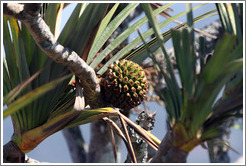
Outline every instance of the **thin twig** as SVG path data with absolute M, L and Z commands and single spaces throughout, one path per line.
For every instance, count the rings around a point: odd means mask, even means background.
M 109 132 L 112 144 L 113 148 L 114 156 L 115 160 L 115 164 L 117 161 L 117 155 L 116 144 L 114 135 L 111 125 L 108 125 Z
M 126 135 L 127 141 L 128 139 L 129 145 L 130 146 L 132 153 L 133 151 L 133 159 L 134 163 L 137 163 L 137 161 L 134 150 L 133 149 L 132 143 L 128 132 L 126 127 L 126 123 L 124 119 L 119 115 L 119 119 L 120 119 L 122 125 Z
M 156 150 L 158 150 L 158 144 L 160 143 L 158 139 L 157 141 L 157 138 L 153 138 L 153 136 L 142 128 L 134 123 L 122 114 L 119 111 L 119 115 L 122 116 L 122 117 L 130 127 L 134 129 L 137 134 L 139 134 L 139 136 L 143 138 L 146 142 L 148 142 L 150 146 L 151 146 Z
M 126 138 L 123 133 L 117 125 L 118 124 L 114 124 L 116 123 L 110 119 L 106 117 L 105 117 L 102 119 L 108 123 L 108 124 L 112 126 L 115 131 L 120 135 L 124 142 L 128 151 L 130 157 L 132 162 L 134 161 L 133 156 L 133 154 L 130 147 L 128 142 Z

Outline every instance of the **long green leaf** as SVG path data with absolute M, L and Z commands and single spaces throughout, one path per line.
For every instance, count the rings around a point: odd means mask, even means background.
M 123 58 L 130 59 L 135 62 L 140 63 L 145 59 L 149 56 L 148 55 L 146 51 L 146 49 L 144 49 L 144 45 L 142 45 L 137 48 L 130 51 L 126 54 L 123 57 Z M 162 34 L 164 39 L 164 42 L 168 41 L 171 37 L 171 32 L 177 30 L 187 27 L 186 23 L 183 23 L 167 31 Z M 154 38 L 147 42 L 147 44 L 152 52 L 153 52 L 159 48 L 159 43 L 158 45 L 157 40 L 155 36 Z M 216 14 L 210 14 L 212 13 L 216 11 L 217 10 L 212 10 L 208 12 L 206 12 L 206 13 L 195 18 L 194 17 L 194 22 L 197 22 L 202 20 L 208 17 L 215 15 Z M 159 24 L 160 28 L 163 28 L 161 27 L 165 25 Z M 197 8 L 193 8 L 194 11 Z M 172 16 L 171 18 L 175 17 L 176 16 Z M 140 57 L 137 55 L 141 55 Z M 179 14 L 181 14 L 180 12 Z
M 80 16 L 80 13 L 83 12 L 84 7 L 88 4 L 82 3 L 78 3 L 72 13 L 65 25 L 58 39 L 58 40 L 62 45 L 64 44 L 67 39 L 68 41 L 68 37 L 74 33 L 74 30 L 77 24 L 78 20 Z
M 23 47 L 23 42 L 21 33 L 19 25 L 16 19 L 10 19 L 9 22 L 10 27 L 11 31 L 12 39 L 13 43 L 13 47 L 15 55 L 17 68 L 16 73 L 18 73 L 18 78 L 19 78 L 18 82 L 20 83 L 24 81 L 26 79 L 30 77 L 28 66 L 26 59 L 24 45 Z M 25 128 L 25 124 L 27 124 L 27 113 L 24 111 L 22 111 L 17 113 L 20 118 L 21 116 L 22 121 L 20 121 L 23 128 Z M 30 85 L 26 87 L 28 88 L 23 91 L 27 91 L 31 89 Z M 10 65 L 9 67 L 11 67 Z
M 136 39 L 131 42 L 122 49 L 109 60 L 97 73 L 99 74 L 103 74 L 107 69 L 108 65 L 114 62 L 115 60 L 123 58 L 132 59 L 130 58 L 134 57 L 138 55 L 143 51 L 145 50 L 143 45 L 142 44 L 139 48 L 132 50 L 134 48 L 138 45 L 141 44 L 142 41 L 140 37 L 137 37 Z M 159 27 L 161 28 L 172 22 L 174 20 L 182 16 L 188 12 L 184 11 L 160 23 L 159 22 Z M 142 34 L 144 38 L 145 39 L 151 36 L 154 32 L 152 29 L 150 29 L 148 30 Z M 185 24 L 183 24 L 174 28 L 174 29 L 178 29 L 185 26 Z M 194 8 L 192 9 L 195 10 L 206 4 L 203 4 Z M 152 39 L 151 44 L 151 45 L 155 43 L 156 43 L 156 39 Z M 171 31 L 170 29 L 167 34 L 165 33 L 162 35 L 166 36 L 168 33 L 169 35 Z M 205 14 L 200 16 L 202 17 L 208 13 Z M 150 49 L 152 50 L 151 46 L 149 44 Z M 197 19 L 201 18 L 199 17 L 195 18 Z M 209 12 L 215 12 L 213 11 L 215 10 L 211 11 Z M 131 60 L 135 61 L 135 59 L 133 59 Z M 147 58 L 147 52 L 145 55 L 146 55 Z M 167 40 L 169 37 L 166 38 L 166 39 Z
M 188 35 L 184 29 L 182 36 L 183 34 L 183 45 L 186 57 L 187 56 L 189 56 L 190 57 L 185 59 L 187 64 L 186 71 L 190 73 L 190 75 L 186 74 L 186 81 L 185 79 L 186 85 L 186 89 L 188 93 L 188 98 L 192 98 L 191 97 L 193 94 L 193 84 L 195 83 L 196 79 L 196 61 L 195 46 L 194 41 L 195 43 L 194 25 L 193 14 L 192 5 L 193 4 L 190 3 L 186 4 L 187 16 L 187 29 L 189 33 Z M 185 41 L 187 40 L 188 38 L 190 42 Z
M 163 94 L 166 106 L 166 109 L 169 115 L 169 118 L 172 119 L 178 119 L 179 115 L 179 109 L 178 105 L 175 100 L 173 91 L 169 91 L 166 87 L 163 91 Z M 170 80 L 166 73 L 164 72 L 157 61 L 155 57 L 152 53 L 148 46 L 139 30 L 138 29 L 138 33 L 142 40 L 145 45 L 147 52 L 148 50 L 149 56 L 152 60 L 157 70 L 165 79 L 167 84 L 170 85 Z
M 164 88 L 162 92 L 161 92 L 163 95 L 165 103 L 165 107 L 168 114 L 171 122 L 172 122 L 172 125 L 175 121 L 175 119 L 177 119 L 175 104 L 173 101 L 175 100 L 172 99 L 172 95 L 168 88 L 166 88 L 168 87 Z
M 102 24 L 101 24 L 96 37 L 94 43 L 93 41 L 92 51 L 93 49 L 101 36 L 105 30 L 111 19 L 115 13 L 117 9 L 120 4 L 121 3 L 116 3 L 112 8 L 103 19 L 102 22 Z
M 157 22 L 153 15 L 152 10 L 149 4 L 141 4 L 141 6 L 143 9 L 147 17 L 148 18 L 151 25 L 155 33 L 160 46 L 165 56 L 168 57 L 168 56 L 163 44 L 163 37 L 161 31 Z M 168 62 L 168 59 L 167 60 Z
M 25 24 L 22 23 L 21 26 L 21 32 L 23 40 L 24 47 L 25 49 L 25 53 L 26 59 L 28 66 L 30 66 L 31 62 L 32 62 L 32 58 L 38 56 L 35 53 L 36 50 L 34 49 L 38 49 L 35 42 L 33 38 L 29 32 L 29 31 L 25 25 Z M 30 75 L 31 75 L 37 71 L 35 70 L 33 70 L 29 67 L 29 71 L 30 69 Z
M 187 27 L 189 34 L 190 32 L 191 43 L 195 42 L 194 41 L 194 31 L 193 16 L 192 7 L 192 3 L 188 3 L 186 4 L 187 16 L 187 26 L 189 27 Z M 192 45 L 193 47 L 193 44 Z
M 161 73 L 163 76 L 164 78 L 165 73 L 164 72 L 161 68 L 155 57 L 148 46 L 141 33 L 139 29 L 138 28 L 138 33 L 143 42 L 144 46 L 145 45 L 147 52 L 148 50 L 149 56 L 152 60 L 154 63 L 155 67 L 159 73 Z
M 200 49 L 199 50 L 200 64 L 200 72 L 202 73 L 204 69 L 204 65 L 205 61 L 204 63 L 205 55 L 205 38 L 203 37 L 199 37 L 199 45 Z
M 165 98 L 166 109 L 169 115 L 169 118 L 174 119 L 178 119 L 180 114 L 179 113 L 179 105 L 175 97 L 174 91 L 170 90 L 166 88 L 165 88 L 163 92 L 164 100 Z M 168 86 L 168 87 L 173 88 L 175 87 L 170 86 L 172 83 L 167 74 L 163 71 L 161 67 L 157 61 L 155 57 L 152 53 L 147 44 L 144 40 L 140 32 L 141 31 L 138 31 L 139 35 L 141 38 L 146 47 L 146 49 L 149 53 L 149 57 L 151 58 L 157 70 L 165 79 Z
M 227 11 L 229 18 L 228 19 L 231 25 L 233 33 L 234 34 L 236 35 L 237 33 L 236 28 L 235 15 L 233 14 L 235 14 L 232 8 L 231 4 L 227 3 L 226 6 Z
M 90 66 L 93 68 L 95 68 L 107 55 L 111 52 L 120 44 L 135 31 L 136 31 L 137 28 L 142 26 L 143 25 L 148 21 L 146 17 L 144 17 L 142 18 L 128 28 L 121 34 L 111 43 L 99 54 L 91 64 Z M 153 13 L 155 16 L 164 10 L 173 5 L 174 4 L 166 4 L 159 8 L 154 11 Z
M 49 24 L 50 31 L 51 29 L 52 34 L 54 34 L 56 25 L 57 11 L 60 4 L 56 3 L 49 3 L 49 4 L 45 13 L 44 18 L 45 21 L 48 26 Z
M 189 105 L 187 109 L 193 116 L 191 127 L 191 130 L 194 132 L 198 130 L 208 117 L 212 110 L 212 107 L 218 95 L 222 88 L 236 73 L 241 72 L 242 72 L 243 60 L 239 59 L 240 60 L 236 60 L 229 62 L 226 63 L 223 68 L 224 70 L 220 73 L 221 74 L 215 78 L 217 79 L 210 83 L 206 83 L 206 80 L 205 82 L 202 76 L 201 79 L 203 80 L 200 80 L 196 90 L 201 92 L 195 94 L 196 98 L 196 102 L 190 101 Z M 235 37 L 231 35 L 232 39 Z M 193 112 L 192 114 L 192 110 L 196 110 Z
M 110 107 L 105 107 L 107 108 L 101 108 L 90 110 L 85 110 L 81 112 L 79 116 L 67 125 L 66 128 L 84 124 L 95 121 L 102 118 L 103 117 L 114 114 L 118 114 L 116 113 L 119 112 L 114 109 Z
M 145 60 L 148 56 L 149 55 L 146 49 L 143 49 L 146 47 L 141 47 L 141 50 L 140 48 L 139 50 L 140 47 L 139 47 L 133 51 L 128 55 L 127 54 L 126 59 L 131 59 L 131 61 L 132 61 L 139 64 Z M 150 41 L 146 43 L 148 46 L 151 52 L 156 52 L 158 48 L 160 48 L 158 43 L 157 42 L 153 43 L 151 43 Z M 163 33 L 164 41 L 165 44 L 171 37 L 170 35 L 165 36 Z M 154 37 L 153 39 L 155 39 Z
M 8 108 L 3 112 L 3 116 L 4 118 L 11 114 L 12 114 L 22 108 L 29 104 L 40 97 L 40 96 L 57 86 L 57 84 L 61 83 L 61 82 L 70 77 L 71 77 L 71 74 L 53 81 L 46 84 L 28 93 L 17 100 L 9 105 L 8 104 Z
M 102 35 L 106 28 L 108 24 L 115 12 L 119 5 L 119 3 L 116 3 L 104 18 L 102 21 L 102 22 L 99 28 L 96 36 L 91 49 L 88 56 L 87 62 L 89 65 L 89 62 L 93 59 L 94 55 L 91 52 L 97 44 L 99 39 Z
M 203 73 L 204 78 L 207 83 L 211 83 L 216 80 L 218 76 L 222 73 L 225 68 L 225 66 L 230 59 L 230 54 L 234 45 L 235 41 L 235 36 L 225 35 L 225 36 L 220 43 L 216 46 L 214 55 L 213 56 L 213 57 L 208 63 L 205 69 L 204 70 L 204 75 Z
M 233 61 L 231 61 L 228 63 L 227 64 L 223 72 L 224 74 L 227 73 L 233 73 L 237 72 L 241 70 L 242 73 L 243 69 L 242 66 L 243 68 L 243 58 L 239 58 L 241 59 L 237 59 Z
M 101 19 L 107 6 L 107 4 L 103 3 L 90 3 L 86 8 L 83 13 L 79 19 L 77 24 L 73 32 L 74 33 L 69 36 L 68 40 L 65 41 L 64 45 L 75 51 L 78 55 L 81 55 L 84 49 L 86 43 L 87 43 L 90 36 L 94 29 L 98 26 L 99 22 Z
M 166 61 L 167 65 L 167 69 L 170 75 L 170 83 L 168 77 L 164 77 L 166 81 L 167 85 L 174 96 L 173 97 L 173 101 L 175 102 L 176 108 L 175 110 L 176 118 L 179 118 L 182 105 L 181 95 L 180 92 L 179 87 L 177 83 L 177 81 L 170 63 L 169 57 L 164 46 L 163 35 L 162 37 L 161 31 L 157 23 L 157 22 L 152 13 L 152 10 L 149 4 L 141 4 L 141 5 L 149 20 L 151 25 L 152 26 L 157 38 L 157 42 L 158 42 L 164 54 Z
M 19 83 L 19 79 L 18 72 L 15 72 L 19 70 L 18 69 L 16 61 L 15 54 L 13 47 L 13 45 L 11 37 L 12 36 L 10 30 L 8 26 L 8 20 L 12 19 L 11 18 L 7 19 L 5 15 L 4 17 L 3 24 L 3 36 L 4 40 L 3 41 L 5 53 L 6 63 L 5 67 L 7 67 L 8 72 L 9 80 L 11 80 L 10 84 L 12 88 L 13 87 L 17 86 Z
M 242 32 L 241 26 L 242 28 L 240 21 L 239 11 L 237 5 L 234 3 L 233 3 L 231 4 L 233 9 L 234 15 L 235 19 L 234 17 L 235 20 L 236 34 L 238 38 L 238 42 L 242 42 L 242 35 L 243 37 Z
M 226 4 L 222 3 L 218 3 L 220 4 L 216 4 L 216 5 L 220 18 L 222 22 L 223 27 L 225 28 L 226 32 L 230 32 L 228 33 L 233 34 L 232 26 L 229 18 L 228 12 L 226 6 Z
M 11 86 L 9 78 L 9 74 L 8 69 L 6 66 L 6 60 L 7 59 L 3 58 L 3 64 L 4 62 L 3 67 L 3 96 L 7 95 L 11 90 Z
M 15 97 L 19 95 L 21 91 L 27 87 L 33 80 L 34 79 L 38 76 L 41 71 L 39 71 L 32 76 L 19 85 L 13 89 L 5 96 L 4 95 L 3 102 L 4 105 L 10 103 Z
M 26 44 L 25 41 L 24 41 L 22 36 L 23 36 L 21 29 L 19 32 L 18 40 L 20 55 L 19 53 L 20 58 L 19 61 L 20 59 L 19 69 L 21 73 L 22 77 L 22 78 L 21 82 L 26 79 L 30 78 L 30 73 L 27 58 L 26 60 L 25 44 Z M 31 85 L 28 85 L 24 91 L 25 92 L 30 91 L 32 89 Z
M 195 73 L 193 65 L 194 67 L 195 65 L 195 60 L 194 62 L 195 57 L 192 57 L 193 48 L 194 47 L 190 46 L 194 44 L 192 43 L 189 35 L 188 30 L 184 29 L 182 32 L 178 32 L 176 31 L 172 33 L 173 43 L 175 55 L 180 77 L 182 86 L 188 98 L 189 98 L 192 96 L 193 88 L 193 82 Z
M 104 32 L 101 36 L 98 41 L 95 45 L 94 49 L 92 50 L 91 51 L 89 56 L 93 56 L 93 58 L 100 49 L 106 42 L 113 33 L 125 19 L 138 5 L 138 3 L 131 3 L 121 11 L 110 23 L 107 27 Z M 97 66 L 98 62 L 98 60 L 94 60 L 91 64 L 90 66 L 93 68 Z M 96 59 L 100 57 L 99 55 Z

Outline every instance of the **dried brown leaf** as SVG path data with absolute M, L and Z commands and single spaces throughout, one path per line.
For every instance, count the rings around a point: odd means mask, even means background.
M 126 137 L 129 143 L 130 149 L 131 150 L 133 155 L 131 159 L 134 163 L 138 163 L 137 162 L 134 150 L 133 149 L 133 148 L 130 137 L 128 131 L 126 127 L 126 123 L 124 119 L 119 115 L 120 120 L 123 127 L 124 131 L 126 135 Z

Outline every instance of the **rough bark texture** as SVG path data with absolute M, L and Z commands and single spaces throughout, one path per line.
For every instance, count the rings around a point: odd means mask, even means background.
M 168 153 L 165 157 L 164 155 L 163 162 L 166 163 L 186 163 L 187 158 L 188 154 L 188 153 L 172 146 L 168 152 Z
M 173 138 L 174 140 L 173 132 L 170 130 L 169 129 L 165 136 L 160 145 L 158 150 L 154 156 L 149 162 L 154 163 L 185 163 L 187 159 L 187 157 L 189 153 L 184 151 L 177 148 L 173 145 Z
M 134 151 L 136 156 L 137 162 L 138 163 L 146 163 L 148 158 L 148 144 L 140 137 L 133 130 L 129 128 L 129 133 Z M 153 129 L 154 125 L 156 112 L 152 113 L 154 114 L 149 114 L 143 111 L 138 116 L 136 120 L 136 124 L 137 124 L 143 128 L 148 131 L 150 131 Z M 125 163 L 130 163 L 131 161 L 129 156 L 127 156 Z
M 161 142 L 160 146 L 159 144 L 159 148 L 158 150 L 151 160 L 149 161 L 152 163 L 159 163 L 163 162 L 163 156 L 167 155 L 169 150 L 170 149 L 173 142 L 172 139 L 173 141 L 173 134 L 170 129 L 166 134 L 162 141 Z

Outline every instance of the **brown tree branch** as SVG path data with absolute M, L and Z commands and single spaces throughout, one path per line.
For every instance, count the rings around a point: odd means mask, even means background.
M 55 39 L 48 26 L 42 18 L 39 13 L 41 9 L 42 5 L 41 3 L 29 3 L 25 4 L 9 3 L 3 3 L 3 14 L 23 22 L 26 25 L 37 44 L 42 51 L 56 62 L 68 67 L 69 70 L 73 73 L 79 78 L 84 89 L 86 101 L 92 107 L 99 107 L 99 102 L 98 102 L 100 91 L 99 81 L 98 80 L 95 71 L 85 62 L 73 51 L 68 48 L 64 47 L 58 43 Z
M 183 151 L 177 148 L 173 145 L 173 132 L 170 130 L 169 129 L 162 141 L 160 145 L 159 146 L 158 150 L 154 156 L 150 161 L 152 163 L 185 163 L 188 155 L 188 152 Z
M 163 156 L 167 155 L 169 150 L 170 149 L 172 144 L 173 144 L 173 134 L 170 129 L 166 134 L 162 141 L 161 140 L 161 144 L 159 146 L 158 150 L 154 156 L 150 161 L 152 163 L 161 163 L 163 162 L 162 157 L 163 159 Z

